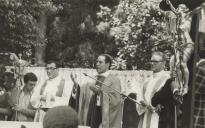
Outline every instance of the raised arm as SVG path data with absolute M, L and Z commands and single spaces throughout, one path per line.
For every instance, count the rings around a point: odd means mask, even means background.
M 70 76 L 70 77 L 74 84 L 71 94 L 69 102 L 69 105 L 78 112 L 79 108 L 79 103 L 80 91 L 80 87 L 77 80 L 77 76 L 75 73 L 75 76 L 72 72 Z

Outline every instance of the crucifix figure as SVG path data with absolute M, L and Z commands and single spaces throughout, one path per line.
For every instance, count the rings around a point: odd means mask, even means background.
M 191 56 L 194 50 L 194 43 L 191 38 L 189 34 L 191 26 L 192 17 L 191 13 L 192 13 L 184 4 L 180 4 L 177 9 L 174 9 L 174 13 L 176 14 L 177 18 L 176 24 L 177 28 L 177 40 L 175 44 L 175 55 L 172 56 L 170 60 L 170 69 L 173 73 L 174 70 L 177 78 L 178 79 L 176 79 L 180 85 L 180 91 L 182 95 L 185 95 L 188 91 L 189 72 L 187 65 L 187 63 Z
M 189 10 L 185 4 L 182 4 L 178 5 L 178 8 L 175 8 L 169 0 L 166 0 L 167 4 L 170 6 L 171 10 L 176 16 L 176 31 L 175 35 L 177 35 L 175 46 L 175 54 L 171 57 L 170 62 L 170 70 L 173 72 L 174 71 L 176 75 L 176 82 L 177 80 L 180 86 L 180 91 L 182 95 L 185 95 L 188 91 L 189 71 L 187 65 L 187 63 L 191 56 L 194 50 L 194 43 L 191 38 L 189 34 L 191 28 L 192 16 L 200 11 L 205 8 L 205 3 L 202 3 L 201 6 L 198 7 L 191 11 Z

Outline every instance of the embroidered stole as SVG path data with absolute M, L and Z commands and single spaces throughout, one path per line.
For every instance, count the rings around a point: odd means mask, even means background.
M 39 109 L 37 109 L 37 111 L 35 115 L 34 122 L 42 122 L 45 115 L 45 112 L 43 110 Z M 65 83 L 65 79 L 61 79 L 59 84 L 58 87 L 56 94 L 56 96 L 61 97 L 62 97 Z M 42 95 L 44 93 L 47 83 L 46 81 L 42 86 L 40 91 L 40 95 Z
M 102 94 L 93 94 L 92 98 L 91 99 L 88 112 L 87 121 L 87 125 L 91 126 L 91 128 L 98 128 L 99 126 L 102 122 L 102 97 L 103 99 Z M 100 87 L 103 86 L 99 81 L 104 82 L 104 81 L 106 77 L 102 76 L 97 76 L 97 80 L 100 80 L 95 82 L 97 83 L 95 85 Z
M 102 87 L 101 86 L 103 86 L 102 83 L 100 83 L 100 82 L 104 82 L 104 81 L 106 77 L 103 76 L 99 76 L 99 75 L 97 76 L 97 80 L 99 80 L 99 81 L 96 81 L 96 86 Z M 100 94 L 99 95 L 95 95 L 98 96 L 96 97 L 97 99 L 96 100 L 97 100 L 96 103 L 97 106 L 101 106 L 102 105 L 102 99 L 101 100 L 102 96 Z M 101 81 L 99 82 L 99 81 Z
M 58 86 L 57 85 L 58 88 L 56 94 L 56 96 L 61 97 L 62 97 L 63 92 L 65 83 L 65 79 L 61 79 L 61 80 Z M 40 95 L 42 95 L 44 93 L 47 83 L 45 82 L 42 86 L 40 91 Z
M 151 79 L 150 80 L 145 86 L 144 84 L 144 97 L 145 103 L 154 108 L 151 103 L 151 100 L 155 93 L 161 89 L 169 78 L 170 78 L 170 75 L 163 71 L 161 72 L 155 77 Z M 157 112 L 153 112 L 153 111 L 147 109 L 145 112 L 143 121 L 142 128 L 158 128 L 159 118 L 159 116 Z

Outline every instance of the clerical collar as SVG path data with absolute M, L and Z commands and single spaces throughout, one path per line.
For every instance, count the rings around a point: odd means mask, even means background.
M 60 75 L 57 75 L 57 76 L 51 79 L 48 79 L 48 81 L 55 81 L 60 78 Z
M 102 76 L 106 77 L 110 74 L 110 70 L 107 71 L 103 73 L 97 75 Z
M 163 72 L 164 74 L 164 70 L 163 70 L 161 71 L 160 71 L 156 73 L 153 74 L 154 77 L 161 75 Z

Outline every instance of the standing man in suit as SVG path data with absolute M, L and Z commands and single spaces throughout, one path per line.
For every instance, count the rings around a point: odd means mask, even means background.
M 92 95 L 87 95 L 88 97 L 84 98 L 89 104 L 87 112 L 83 114 L 87 114 L 87 120 L 86 125 L 91 126 L 91 128 L 121 128 L 122 115 L 121 104 L 121 98 L 120 94 L 113 90 L 109 88 L 110 87 L 116 90 L 121 91 L 121 89 L 120 80 L 115 76 L 111 74 L 110 73 L 110 67 L 112 62 L 112 58 L 110 55 L 106 54 L 102 54 L 98 56 L 96 64 L 96 69 L 98 74 L 96 78 L 97 80 L 99 80 L 94 83 L 96 84 L 89 84 L 85 85 L 91 90 Z M 76 78 L 72 74 L 71 77 L 74 83 L 73 93 L 77 93 L 76 91 L 79 86 L 78 85 Z M 80 95 L 82 95 L 86 96 L 86 93 L 81 89 Z M 81 113 L 81 111 L 86 111 L 81 109 L 82 106 L 79 106 L 79 113 Z M 109 86 L 109 87 L 107 87 L 103 85 L 98 81 L 102 82 Z M 79 99 L 75 99 L 80 103 Z M 85 90 L 89 93 L 87 89 L 85 89 Z M 82 102 L 85 102 L 81 98 Z

